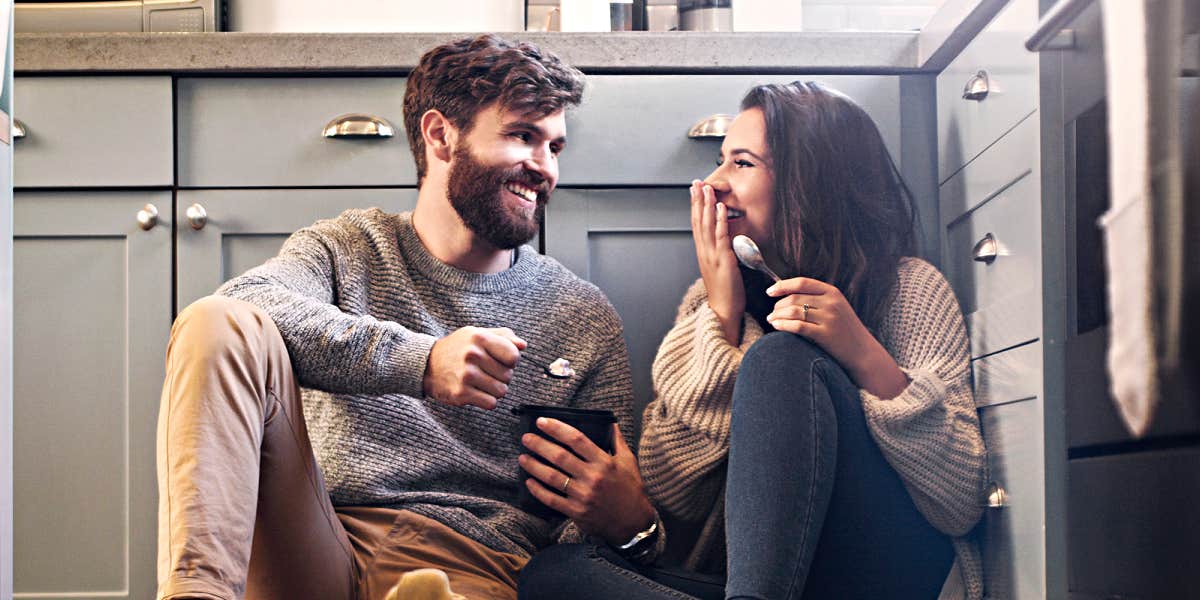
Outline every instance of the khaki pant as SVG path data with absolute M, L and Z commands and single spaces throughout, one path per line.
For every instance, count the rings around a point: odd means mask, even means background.
M 333 600 L 372 600 L 382 597 L 404 571 L 433 566 L 447 572 L 455 592 L 473 599 L 515 598 L 516 576 L 526 559 L 492 550 L 435 521 L 406 511 L 374 507 L 333 507 L 312 452 L 302 412 L 300 392 L 285 345 L 270 317 L 247 302 L 208 296 L 181 312 L 172 330 L 157 435 L 159 501 L 158 598 Z

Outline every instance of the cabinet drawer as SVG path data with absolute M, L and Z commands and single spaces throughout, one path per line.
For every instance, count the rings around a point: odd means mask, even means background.
M 1038 22 L 1037 0 L 1013 0 L 937 77 L 939 160 L 939 181 L 944 181 L 1036 109 L 1038 99 L 1037 54 L 1026 51 L 1023 44 Z M 986 75 L 988 91 L 986 96 L 978 100 L 964 99 L 964 88 L 982 70 Z
M 1042 353 L 1041 342 L 1037 342 L 972 361 L 972 367 L 974 383 L 974 397 L 977 406 L 997 405 L 1041 396 Z
M 182 187 L 398 186 L 416 185 L 415 167 L 404 132 L 402 110 L 405 80 L 398 78 L 185 78 L 178 80 L 179 179 Z M 325 138 L 322 131 L 334 118 L 351 113 L 367 114 L 387 121 L 395 132 L 392 137 Z
M 1039 177 L 1032 168 L 1031 157 L 1022 151 L 1023 143 L 1037 122 L 1028 120 L 940 188 L 942 213 L 947 216 L 943 265 L 963 308 L 971 339 L 972 357 L 979 357 L 1039 338 L 1041 329 L 1041 226 Z M 989 247 L 993 249 L 994 258 L 987 258 Z
M 713 170 L 720 146 L 720 139 L 689 139 L 688 130 L 700 120 L 717 113 L 736 114 L 743 96 L 754 85 L 809 80 L 822 82 L 850 96 L 866 110 L 876 122 L 891 153 L 900 162 L 900 131 L 899 78 L 894 76 L 612 76 L 589 76 L 582 106 L 567 112 L 569 144 L 561 157 L 560 185 L 657 185 L 662 184 L 687 185 L 694 179 L 702 179 Z
M 173 182 L 171 77 L 107 77 L 22 77 L 15 80 L 13 101 L 16 119 L 25 128 L 25 137 L 16 140 L 13 167 L 15 187 L 67 187 L 170 186 Z
M 1200 494 L 1200 446 L 1070 460 L 1069 469 L 1068 547 L 1069 587 L 1072 598 L 1196 598 L 1196 573 L 1200 571 L 1200 522 L 1195 513 L 1196 500 Z
M 985 598 L 1031 600 L 1045 598 L 1044 471 L 1042 434 L 1043 426 L 1040 400 L 1027 400 L 1009 404 L 980 408 L 980 418 L 989 457 L 990 476 L 995 489 L 1003 490 L 1002 495 L 994 491 L 989 494 L 988 501 L 1001 500 L 1002 506 L 986 508 L 981 531 L 981 547 L 984 565 Z

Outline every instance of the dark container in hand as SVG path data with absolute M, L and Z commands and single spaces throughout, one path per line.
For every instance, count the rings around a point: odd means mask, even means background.
M 537 427 L 536 420 L 540 417 L 554 418 L 579 430 L 600 448 L 609 454 L 613 454 L 613 425 L 617 420 L 613 412 L 606 410 L 593 410 L 562 407 L 524 404 L 511 411 L 520 418 L 517 434 L 518 444 L 521 450 L 545 464 L 550 464 L 539 456 L 526 448 L 520 442 L 520 437 L 525 433 L 533 433 L 556 444 L 562 445 Z M 520 482 L 518 496 L 518 506 L 525 511 L 543 518 L 554 518 L 563 516 L 559 512 L 548 507 L 532 495 L 526 485 L 526 480 L 531 476 L 521 467 L 519 473 Z M 559 495 L 564 495 L 556 486 L 544 485 Z

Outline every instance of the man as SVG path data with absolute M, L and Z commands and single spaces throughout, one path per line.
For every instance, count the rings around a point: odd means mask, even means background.
M 656 515 L 644 493 L 633 454 L 620 433 L 632 431 L 630 374 L 619 319 L 600 291 L 527 246 L 558 177 L 557 156 L 566 142 L 564 110 L 580 102 L 583 75 L 538 48 L 485 36 L 445 44 L 426 53 L 408 80 L 404 103 L 405 123 L 420 179 L 415 211 L 393 216 L 377 210 L 354 210 L 296 232 L 273 260 L 228 282 L 181 313 L 172 331 L 159 424 L 159 598 L 373 599 L 382 597 L 403 573 L 413 572 L 394 594 L 413 597 L 432 567 L 446 573 L 455 592 L 470 598 L 515 598 L 516 573 L 533 552 L 558 541 L 577 541 L 584 533 L 650 560 L 661 548 Z M 516 441 L 514 407 L 524 402 L 611 410 L 618 416 L 614 455 L 606 454 L 571 427 L 552 419 L 538 425 L 572 452 L 530 434 Z M 518 464 L 530 471 L 529 493 L 571 518 L 543 520 L 516 508 Z M 574 371 L 566 378 L 548 376 L 547 367 L 561 357 Z M 546 466 L 528 458 L 534 453 L 550 461 Z

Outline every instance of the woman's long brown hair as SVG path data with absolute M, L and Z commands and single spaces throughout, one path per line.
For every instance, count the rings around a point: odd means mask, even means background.
M 772 158 L 775 184 L 774 189 L 773 240 L 774 253 L 783 264 L 786 277 L 802 276 L 814 278 L 838 287 L 866 326 L 875 331 L 886 310 L 886 303 L 896 281 L 899 258 L 915 253 L 916 209 L 910 192 L 904 183 L 874 122 L 861 107 L 844 95 L 814 82 L 795 82 L 787 85 L 771 84 L 752 88 L 742 100 L 742 110 L 759 108 L 765 116 L 767 146 Z

